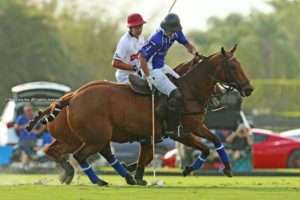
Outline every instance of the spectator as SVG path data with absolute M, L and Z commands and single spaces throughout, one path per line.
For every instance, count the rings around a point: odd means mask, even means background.
M 41 162 L 45 162 L 48 161 L 46 154 L 44 153 L 44 149 L 50 144 L 52 143 L 52 138 L 51 134 L 47 131 L 44 131 L 37 140 L 37 144 L 35 149 L 37 153 L 36 152 L 39 161 Z
M 248 129 L 245 125 L 241 124 L 237 127 L 239 128 L 229 136 L 226 139 L 226 141 L 229 145 L 232 151 L 231 156 L 233 164 L 233 170 L 236 171 L 251 171 L 252 167 L 251 158 L 251 147 L 253 143 L 253 141 L 250 134 L 250 129 Z
M 29 122 L 33 117 L 33 112 L 31 104 L 26 104 L 23 108 L 23 114 L 17 116 L 15 124 L 15 128 L 16 132 L 19 137 L 19 147 L 21 155 L 21 162 L 24 169 L 28 169 L 30 161 L 35 157 L 35 150 L 34 150 L 36 143 L 37 135 L 43 132 L 45 128 L 44 126 L 33 129 L 30 133 L 26 129 L 26 127 Z
M 226 142 L 226 138 L 230 135 L 232 131 L 231 130 L 223 129 L 216 129 L 218 130 L 213 130 L 213 133 L 218 136 L 222 143 L 225 143 Z

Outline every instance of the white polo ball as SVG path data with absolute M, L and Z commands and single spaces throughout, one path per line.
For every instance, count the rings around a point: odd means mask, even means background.
M 157 186 L 162 187 L 164 186 L 164 181 L 160 180 L 157 181 Z

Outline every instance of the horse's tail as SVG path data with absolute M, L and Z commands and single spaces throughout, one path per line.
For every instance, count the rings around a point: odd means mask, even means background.
M 33 120 L 32 119 L 27 127 L 26 127 L 28 131 L 31 131 L 35 125 L 39 122 L 43 124 L 47 124 L 49 122 L 53 121 L 56 117 L 62 110 L 65 107 L 69 105 L 69 102 L 74 95 L 74 94 L 75 93 L 72 92 L 68 93 L 62 97 L 57 101 L 51 103 L 45 110 L 41 111 L 39 111 L 37 116 L 35 116 Z

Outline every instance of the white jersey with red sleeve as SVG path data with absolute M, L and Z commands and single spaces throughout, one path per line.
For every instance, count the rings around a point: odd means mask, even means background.
M 113 56 L 113 59 L 119 60 L 127 64 L 133 65 L 137 65 L 138 63 L 138 52 L 144 44 L 145 43 L 144 38 L 143 36 L 139 36 L 139 38 L 134 37 L 128 32 L 126 32 L 120 39 L 117 45 L 117 47 L 115 52 Z M 128 82 L 128 77 L 129 73 L 133 73 L 135 72 L 125 70 L 117 69 L 116 72 L 115 77 L 116 75 L 117 82 L 126 83 Z

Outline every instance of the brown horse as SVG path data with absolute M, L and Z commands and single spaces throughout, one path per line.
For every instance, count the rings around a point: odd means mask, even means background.
M 149 97 L 139 96 L 133 93 L 127 85 L 123 85 L 106 82 L 96 83 L 98 84 L 92 84 L 64 97 L 58 102 L 49 107 L 40 117 L 51 112 L 50 117 L 54 118 L 62 108 L 62 112 L 48 125 L 50 131 L 56 139 L 47 152 L 47 154 L 55 158 L 57 162 L 66 164 L 61 155 L 56 155 L 61 153 L 60 148 L 65 148 L 66 144 L 69 149 L 64 149 L 64 153 L 69 153 L 73 152 L 74 157 L 83 168 L 93 183 L 100 183 L 90 172 L 85 160 L 89 155 L 99 152 L 110 162 L 114 164 L 116 160 L 112 155 L 109 145 L 111 141 L 122 142 L 126 142 L 135 138 L 149 138 L 151 135 L 151 103 Z M 219 139 L 208 130 L 203 123 L 204 117 L 204 108 L 212 92 L 214 86 L 218 81 L 229 84 L 236 88 L 243 96 L 249 96 L 253 90 L 237 59 L 233 56 L 236 46 L 229 52 L 225 52 L 223 48 L 221 52 L 211 56 L 199 63 L 194 64 L 190 67 L 188 72 L 176 81 L 177 84 L 184 95 L 186 112 L 182 119 L 183 126 L 192 133 L 182 138 L 176 138 L 176 140 L 184 144 L 198 149 L 202 151 L 203 157 L 207 157 L 209 150 L 207 146 L 199 142 L 199 137 L 203 137 L 214 143 L 221 158 L 225 165 L 224 172 L 230 176 L 230 166 L 228 160 L 224 159 L 224 150 L 220 151 L 218 150 L 223 149 Z M 152 144 L 142 144 L 135 178 L 137 179 L 139 184 L 146 184 L 143 180 L 143 175 L 144 167 L 152 161 Z M 199 167 L 199 162 L 195 162 L 192 166 L 187 167 L 184 172 L 185 176 L 193 170 Z M 126 178 L 127 182 L 132 183 L 127 173 L 119 169 L 113 165 L 118 172 Z M 159 123 L 157 120 L 156 132 L 156 138 L 159 139 L 162 135 Z M 66 169 L 70 166 L 62 166 Z M 71 138 L 78 138 L 74 140 Z
M 59 178 L 61 183 L 70 184 L 73 178 L 74 174 L 74 170 L 73 166 L 69 163 L 68 158 L 68 154 L 73 153 L 81 146 L 82 142 L 81 138 L 71 131 L 68 125 L 66 118 L 66 109 L 62 109 L 58 116 L 50 123 L 48 123 L 48 128 L 54 138 L 55 138 L 54 142 L 45 149 L 45 153 L 51 158 L 58 164 L 62 167 L 63 171 Z M 93 81 L 84 85 L 75 91 L 67 94 L 61 98 L 61 101 L 69 101 L 70 98 L 75 95 L 79 92 L 88 88 L 96 85 L 111 84 L 110 82 L 98 81 Z M 179 65 L 174 69 L 179 75 L 183 75 L 190 67 L 201 59 L 201 57 L 195 57 L 190 61 Z M 30 128 L 45 115 L 49 115 L 55 109 L 56 103 L 52 103 L 45 111 L 39 113 L 39 115 L 34 118 L 36 119 L 31 122 Z M 109 149 L 99 153 L 103 156 L 108 160 L 112 155 Z M 125 167 L 131 168 L 131 172 L 135 170 L 137 163 L 135 162 L 130 165 Z M 129 180 L 125 180 L 128 182 Z

